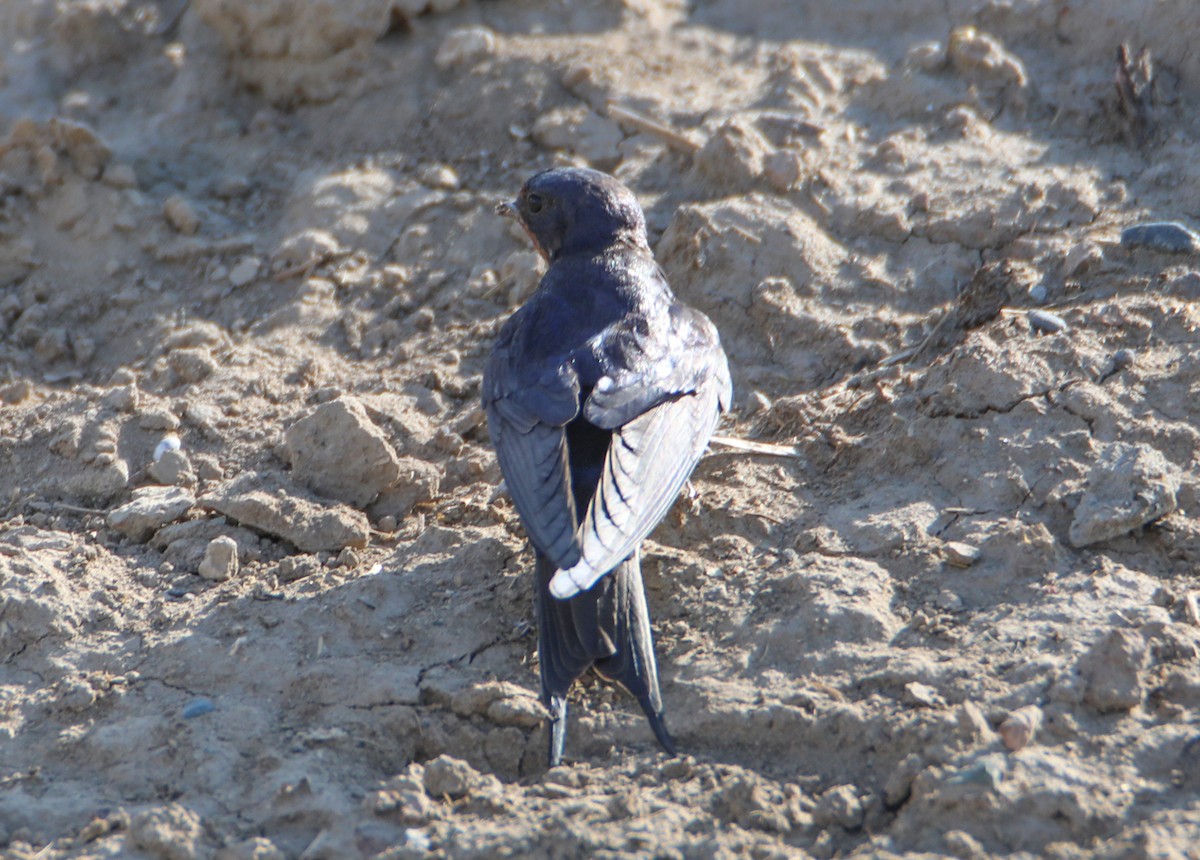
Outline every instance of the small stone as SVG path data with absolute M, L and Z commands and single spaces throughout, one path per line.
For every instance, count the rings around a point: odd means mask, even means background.
M 178 487 L 149 486 L 134 490 L 132 500 L 110 512 L 107 518 L 108 526 L 137 542 L 145 542 L 157 528 L 181 518 L 196 504 L 195 497 L 188 491 Z
M 1034 738 L 1042 723 L 1043 716 L 1042 711 L 1038 706 L 1030 705 L 1021 708 L 1009 714 L 998 728 L 998 732 L 1006 748 L 1015 752 L 1029 745 Z
M 945 700 L 934 687 L 917 682 L 910 682 L 904 686 L 902 701 L 910 706 L 923 707 L 939 707 L 945 705 Z
M 1069 278 L 1082 273 L 1100 264 L 1103 260 L 1103 252 L 1099 245 L 1090 241 L 1086 241 L 1072 247 L 1064 257 L 1063 266 L 1063 276 Z
M 285 540 L 304 552 L 339 551 L 346 546 L 365 547 L 369 541 L 370 529 L 366 515 L 344 505 L 318 502 L 271 473 L 262 474 L 247 472 L 205 494 L 200 500 L 202 504 L 246 526 Z
M 993 791 L 997 790 L 1007 774 L 1008 765 L 1002 753 L 982 755 L 975 761 L 965 766 L 947 780 L 948 783 L 958 785 L 976 785 Z
M 865 816 L 865 810 L 854 785 L 839 785 L 828 790 L 818 799 L 813 813 L 814 821 L 823 826 L 836 825 L 849 830 L 855 830 L 861 827 Z
M 130 165 L 121 163 L 110 163 L 104 170 L 101 181 L 111 187 L 121 189 L 135 188 L 137 184 L 137 178 L 136 173 Z
M 200 382 L 206 379 L 216 371 L 218 365 L 208 350 L 203 348 L 174 349 L 168 356 L 168 364 L 184 384 L 192 384 Z
M 436 798 L 448 797 L 454 799 L 466 796 L 480 781 L 480 774 L 466 762 L 447 755 L 442 755 L 425 765 L 424 774 L 424 786 L 430 796 Z
M 1080 548 L 1122 536 L 1174 511 L 1177 505 L 1176 495 L 1181 484 L 1180 471 L 1159 452 L 1146 444 L 1115 442 L 1106 446 L 1089 473 L 1084 494 L 1076 508 L 1068 534 L 1072 546 Z
M 1131 226 L 1122 230 L 1120 242 L 1123 247 L 1134 249 L 1143 248 L 1164 253 L 1195 254 L 1200 252 L 1200 235 L 1179 222 L 1149 222 Z
M 461 181 L 457 172 L 450 165 L 439 163 L 426 165 L 422 167 L 419 174 L 422 183 L 432 188 L 447 190 L 457 190 L 461 185 Z
M 1040 304 L 1046 301 L 1049 292 L 1047 286 L 1043 281 L 1030 285 L 1028 292 L 1029 298 L 1034 302 Z
M 962 542 L 949 541 L 942 545 L 942 553 L 946 564 L 960 568 L 968 568 L 977 562 L 981 556 L 981 550 L 976 546 Z
M 1084 702 L 1103 713 L 1127 711 L 1141 703 L 1144 691 L 1141 675 L 1147 660 L 1147 649 L 1144 639 L 1134 631 L 1114 629 L 1097 641 L 1080 660 L 1077 670 L 1084 683 Z
M 179 195 L 172 195 L 164 201 L 163 213 L 168 223 L 178 232 L 185 235 L 191 235 L 197 232 L 199 225 L 199 218 L 195 210 L 187 200 Z
M 771 146 L 752 123 L 742 118 L 735 118 L 729 120 L 719 127 L 695 156 L 694 163 L 700 174 L 716 187 L 731 189 L 746 189 L 763 176 L 766 157 L 773 151 Z
M 763 175 L 769 185 L 776 191 L 780 193 L 785 193 L 794 189 L 802 176 L 803 163 L 799 154 L 790 150 L 780 150 L 765 156 L 763 164 Z
M 186 453 L 178 449 L 168 450 L 151 463 L 147 470 L 149 475 L 160 484 L 178 486 L 189 486 L 195 483 L 196 477 L 189 459 Z
M 1183 597 L 1184 617 L 1185 621 L 1190 625 L 1200 627 L 1200 596 L 1195 592 L 1189 592 Z
M 350 570 L 356 568 L 361 562 L 357 553 L 352 547 L 344 547 L 338 555 L 335 561 L 335 566 L 344 569 Z
M 213 187 L 213 192 L 218 198 L 228 200 L 246 196 L 252 190 L 252 185 L 246 176 L 235 174 L 229 174 L 219 177 Z
M 398 523 L 408 517 L 416 506 L 436 498 L 440 490 L 441 470 L 437 465 L 412 457 L 398 457 L 397 462 L 400 474 L 394 486 L 381 492 L 378 498 L 370 508 L 371 516 L 379 520 L 381 529 L 384 518 L 390 517 L 393 523 Z
M 228 275 L 229 282 L 235 287 L 242 287 L 255 280 L 260 268 L 260 261 L 254 257 L 244 257 L 233 266 Z
M 495 50 L 496 36 L 491 29 L 481 26 L 473 26 L 453 30 L 444 38 L 435 55 L 434 62 L 438 69 L 443 71 L 455 66 L 476 62 L 490 56 Z
M 111 389 L 103 395 L 101 402 L 104 407 L 120 412 L 130 413 L 136 410 L 140 397 L 136 384 L 130 384 Z
M 323 569 L 319 559 L 312 556 L 292 556 L 281 560 L 276 570 L 276 575 L 281 583 L 288 583 L 320 573 Z
M 389 515 L 384 515 L 378 519 L 377 526 L 380 531 L 389 533 L 395 531 L 398 525 L 396 517 Z
M 215 704 L 209 699 L 205 697 L 199 697 L 189 702 L 181 711 L 181 716 L 185 719 L 191 719 L 208 714 L 215 710 Z
M 69 711 L 80 713 L 92 707 L 96 701 L 96 693 L 92 685 L 81 679 L 70 679 L 63 683 L 62 690 L 57 699 L 59 705 Z
M 214 581 L 227 581 L 237 574 L 239 567 L 237 541 L 227 536 L 221 536 L 210 541 L 206 548 L 205 553 L 197 572 L 202 578 Z
M 1051 334 L 1065 331 L 1069 328 L 1068 324 L 1062 317 L 1047 311 L 1039 309 L 1032 309 L 1027 312 L 1027 318 L 1032 329 L 1039 332 Z
M 180 427 L 180 419 L 171 411 L 164 409 L 152 409 L 141 412 L 138 417 L 138 426 L 145 430 L 173 431 Z
M 351 397 L 342 397 L 320 406 L 288 428 L 285 434 L 284 452 L 297 479 L 317 492 L 359 507 L 369 504 L 383 491 L 394 486 L 401 476 L 401 463 L 394 449 L 378 426 L 372 421 L 361 402 Z

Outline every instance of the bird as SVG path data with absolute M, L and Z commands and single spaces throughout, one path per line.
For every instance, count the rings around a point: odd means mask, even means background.
M 676 298 L 649 246 L 644 213 L 632 191 L 610 175 L 586 168 L 566 167 L 539 171 L 525 182 L 515 200 L 497 205 L 497 212 L 515 218 L 548 266 L 533 294 L 500 327 L 481 382 L 482 405 L 507 490 L 535 553 L 537 645 L 542 696 L 549 723 L 549 767 L 561 765 L 567 733 L 567 694 L 573 683 L 591 668 L 635 697 L 662 748 L 672 756 L 677 750 L 665 721 L 652 633 L 641 573 L 640 545 L 674 504 L 732 399 L 731 371 L 716 328 L 707 316 Z

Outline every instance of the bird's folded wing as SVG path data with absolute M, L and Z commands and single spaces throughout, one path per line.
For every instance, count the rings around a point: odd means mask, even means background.
M 559 567 L 575 565 L 579 557 L 574 534 L 579 523 L 573 500 L 564 427 L 579 413 L 579 383 L 569 368 L 557 367 L 535 380 L 523 379 L 515 371 L 505 342 L 495 351 L 485 371 L 483 401 L 490 433 L 511 498 L 534 546 Z
M 562 600 L 588 588 L 632 553 L 664 516 L 703 453 L 719 418 L 722 389 L 716 380 L 709 379 L 694 392 L 673 397 L 614 431 L 599 485 L 575 537 L 580 556 L 573 566 L 561 565 L 551 584 L 551 593 Z
M 532 543 L 559 567 L 570 566 L 578 562 L 579 554 L 575 541 L 577 517 L 572 498 L 570 475 L 568 469 L 564 428 L 537 423 L 523 431 L 499 416 L 492 418 L 489 410 L 489 422 L 496 451 L 510 496 Z

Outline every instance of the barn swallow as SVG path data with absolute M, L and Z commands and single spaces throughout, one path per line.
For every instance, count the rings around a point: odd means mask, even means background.
M 549 266 L 533 295 L 502 326 L 485 370 L 481 397 L 507 489 L 535 551 L 536 606 L 542 699 L 550 714 L 550 767 L 561 763 L 566 735 L 568 689 L 590 667 L 636 697 L 662 747 L 672 755 L 676 748 L 665 724 L 651 630 L 640 566 L 640 544 L 668 512 L 704 451 L 722 413 L 730 407 L 732 392 L 727 360 L 712 321 L 676 298 L 649 248 L 643 211 L 631 191 L 611 176 L 589 169 L 557 168 L 537 173 L 526 182 L 515 200 L 496 209 L 515 218 Z

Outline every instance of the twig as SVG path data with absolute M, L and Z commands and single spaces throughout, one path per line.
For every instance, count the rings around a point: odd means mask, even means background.
M 608 114 L 612 119 L 658 137 L 671 148 L 684 154 L 691 155 L 697 152 L 702 146 L 689 136 L 645 115 L 609 101 Z
M 803 454 L 797 447 L 793 446 L 753 441 L 730 437 L 717 435 L 710 438 L 711 443 L 736 451 L 770 456 L 802 458 Z

